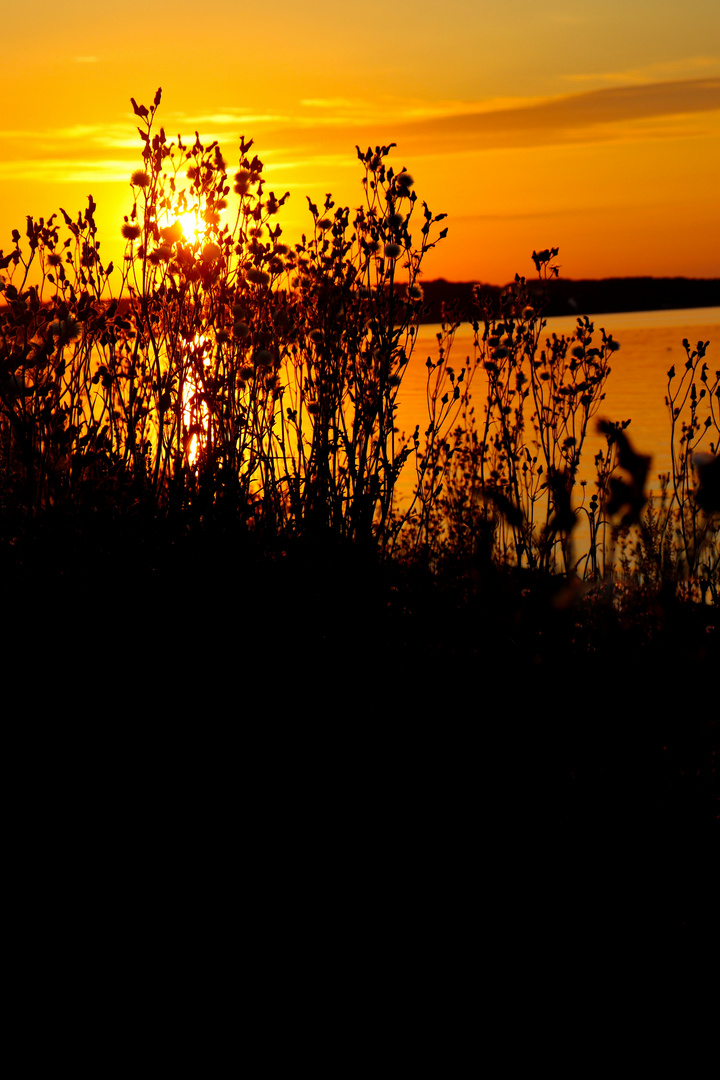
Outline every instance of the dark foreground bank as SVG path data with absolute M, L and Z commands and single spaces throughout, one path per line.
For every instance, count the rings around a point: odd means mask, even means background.
M 259 547 L 229 528 L 191 528 L 125 517 L 110 524 L 63 519 L 3 541 L 0 550 L 7 681 L 13 689 L 12 732 L 32 730 L 40 760 L 52 744 L 52 769 L 68 753 L 93 786 L 121 761 L 132 777 L 140 761 L 149 761 L 158 784 L 180 775 L 182 792 L 229 793 L 261 829 L 291 831 L 303 820 L 335 844 L 371 843 L 390 874 L 424 850 L 452 876 L 473 866 L 495 898 L 497 923 L 538 919 L 564 933 L 664 931 L 683 938 L 709 926 L 714 915 L 711 887 L 718 828 L 717 765 L 720 612 L 659 595 L 618 596 L 477 564 L 448 567 L 441 577 L 420 566 L 379 565 L 370 557 L 315 537 L 286 548 Z

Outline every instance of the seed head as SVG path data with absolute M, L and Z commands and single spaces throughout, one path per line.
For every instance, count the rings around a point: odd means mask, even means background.
M 135 240 L 139 238 L 141 234 L 140 226 L 127 222 L 121 227 L 122 236 L 126 239 L 131 240 Z
M 76 320 L 70 318 L 66 320 L 54 320 L 50 323 L 48 328 L 51 335 L 59 337 L 63 342 L 78 339 L 80 332 L 79 326 Z
M 234 190 L 236 194 L 243 195 L 248 192 L 250 184 L 251 175 L 246 169 L 240 169 L 235 175 Z
M 160 232 L 160 236 L 166 244 L 171 245 L 182 240 L 183 236 L 182 227 L 179 222 L 175 222 L 173 225 L 163 228 Z
M 138 169 L 133 172 L 131 176 L 131 185 L 143 188 L 149 187 L 150 179 L 147 173 L 143 169 Z
M 393 260 L 399 257 L 402 252 L 402 248 L 397 243 L 390 243 L 385 245 L 384 252 L 386 258 Z
M 404 171 L 396 176 L 396 190 L 398 198 L 406 198 L 410 196 L 412 188 L 415 182 L 413 176 L 409 173 Z
M 201 258 L 203 262 L 212 262 L 218 259 L 222 256 L 222 249 L 214 242 L 210 241 L 205 244 L 202 249 Z
M 257 267 L 250 267 L 247 271 L 245 276 L 247 281 L 261 286 L 265 286 L 269 285 L 271 279 L 269 274 Z

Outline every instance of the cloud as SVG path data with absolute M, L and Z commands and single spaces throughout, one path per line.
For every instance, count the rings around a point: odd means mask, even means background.
M 708 77 L 611 86 L 544 99 L 428 103 L 417 99 L 386 99 L 374 104 L 354 99 L 307 99 L 300 115 L 250 114 L 230 107 L 208 115 L 171 114 L 164 123 L 170 139 L 179 130 L 189 142 L 197 129 L 205 146 L 216 139 L 230 158 L 239 133 L 253 134 L 263 124 L 258 151 L 273 172 L 309 165 L 335 168 L 354 165 L 353 144 L 397 143 L 403 154 L 423 158 L 506 149 L 684 137 L 699 131 L 718 130 L 717 120 L 709 117 L 720 110 L 720 77 Z M 125 180 L 140 145 L 132 127 L 116 123 L 107 125 L 80 125 L 36 131 L 2 130 L 3 154 L 0 178 L 40 179 L 60 182 Z M 34 160 L 29 160 L 28 143 L 33 145 Z M 116 160 L 128 151 L 127 162 Z M 212 124 L 215 131 L 202 130 Z
M 638 137 L 637 124 L 643 124 L 642 137 L 677 137 L 678 117 L 705 114 L 720 109 L 720 78 L 698 78 L 604 88 L 511 106 L 505 101 L 493 108 L 480 106 L 410 119 L 398 119 L 398 115 L 376 118 L 374 125 L 345 124 L 344 136 L 348 143 L 395 141 L 406 152 L 424 156 L 452 152 L 533 147 Z M 321 149 L 327 147 L 327 134 L 319 124 L 294 124 L 294 130 L 274 131 L 274 140 L 284 140 L 286 146 Z M 691 133 L 691 127 L 686 122 L 680 129 L 681 134 Z
M 128 161 L 97 160 L 95 161 L 54 158 L 41 160 L 20 160 L 0 162 L 0 181 L 11 180 L 23 180 L 45 183 L 115 183 L 121 181 L 129 182 L 130 173 Z
M 315 98 L 301 100 L 300 104 L 307 107 L 338 110 L 339 109 L 350 111 L 360 109 L 366 110 L 369 106 L 369 102 L 358 99 L 340 98 Z
M 199 131 L 203 140 L 207 140 L 202 130 L 208 125 L 227 126 L 238 128 L 250 125 L 273 123 L 294 123 L 294 118 L 288 115 L 251 113 L 241 110 L 227 109 L 222 112 L 209 114 L 189 115 L 179 112 L 172 112 L 167 114 L 168 118 L 163 120 L 163 125 L 168 132 L 179 126 L 185 131 Z
M 661 81 L 671 76 L 688 76 L 704 69 L 720 67 L 720 58 L 712 56 L 699 56 L 660 62 L 634 69 L 610 72 L 580 72 L 560 76 L 564 81 L 578 83 L 582 82 L 628 84 L 644 84 Z
M 515 109 L 447 117 L 422 123 L 425 133 L 435 131 L 440 138 L 455 133 L 472 137 L 486 137 L 500 145 L 512 144 L 517 140 L 524 146 L 530 138 L 545 142 L 554 139 L 577 138 L 578 132 L 591 135 L 592 129 L 600 125 L 614 124 L 716 110 L 720 110 L 720 78 L 671 81 L 640 85 L 605 88 L 548 100 L 542 103 Z

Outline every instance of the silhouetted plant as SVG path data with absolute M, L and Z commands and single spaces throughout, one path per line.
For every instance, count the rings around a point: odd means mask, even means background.
M 687 358 L 683 371 L 678 376 L 673 365 L 668 372 L 668 389 L 666 400 L 671 422 L 670 443 L 672 471 L 665 484 L 672 495 L 665 510 L 662 528 L 661 555 L 664 568 L 671 567 L 691 583 L 695 581 L 704 595 L 709 588 L 717 598 L 717 581 L 720 564 L 720 502 L 717 479 L 720 444 L 720 370 L 711 379 L 705 358 L 709 342 L 699 342 L 694 350 L 685 338 L 683 344 Z
M 458 365 L 451 354 L 461 314 L 444 310 L 436 358 L 427 358 L 427 425 L 401 437 L 396 428 L 397 404 L 423 310 L 421 271 L 424 256 L 448 232 L 424 202 L 419 207 L 412 176 L 387 164 L 392 145 L 358 150 L 364 202 L 358 209 L 309 202 L 310 228 L 295 246 L 285 244 L 277 217 L 289 195 L 266 191 L 262 162 L 241 136 L 237 167 L 229 170 L 217 143 L 171 141 L 156 123 L 160 90 L 149 108 L 132 101 L 142 146 L 141 165 L 130 174 L 132 204 L 120 228 L 126 247 L 120 267 L 103 264 L 92 196 L 84 213 L 26 220 L 25 235 L 14 229 L 12 251 L 0 254 L 0 500 L 15 516 L 30 518 L 50 508 L 68 507 L 231 518 L 254 534 L 285 538 L 323 534 L 437 566 L 446 556 L 601 580 L 612 575 L 615 563 L 642 586 L 683 579 L 717 602 L 720 567 L 720 371 L 710 380 L 704 342 L 689 348 L 683 374 L 668 373 L 672 468 L 659 499 L 645 503 L 649 458 L 634 449 L 626 433 L 629 421 L 603 423 L 608 448 L 596 454 L 596 489 L 589 498 L 579 471 L 590 423 L 600 408 L 617 342 L 585 316 L 569 335 L 547 334 L 543 311 L 557 248 L 532 253 L 540 287 L 519 276 L 495 306 L 476 288 L 473 352 Z M 404 468 L 414 471 L 414 494 L 408 506 L 398 506 L 397 483 Z M 589 545 L 577 555 L 572 541 L 580 516 L 587 518 Z M 483 382 L 479 417 L 469 396 L 478 372 Z
M 574 568 L 571 539 L 578 512 L 573 502 L 580 460 L 590 421 L 604 396 L 604 386 L 610 372 L 609 359 L 618 346 L 603 330 L 601 346 L 593 346 L 594 325 L 587 319 L 579 319 L 576 330 L 570 337 L 551 335 L 541 347 L 542 333 L 546 324 L 524 279 L 516 275 L 515 286 L 502 300 L 502 310 L 493 312 L 478 290 L 475 300 L 481 317 L 474 320 L 476 359 L 485 375 L 484 412 L 479 433 L 473 429 L 458 433 L 452 453 L 465 483 L 472 477 L 472 495 L 464 510 L 472 508 L 473 528 L 492 536 L 500 557 L 537 570 L 555 569 L 559 551 L 564 571 Z M 557 249 L 532 254 L 544 286 L 556 270 L 551 264 Z M 453 478 L 455 513 L 458 508 L 458 477 Z
M 424 255 L 448 231 L 432 229 L 442 218 L 423 204 L 419 223 L 413 179 L 405 168 L 396 174 L 386 161 L 392 146 L 358 149 L 365 202 L 354 214 L 327 198 L 321 211 L 311 202 L 312 231 L 290 249 L 275 218 L 288 196 L 265 191 L 262 161 L 251 153 L 252 141 L 240 140 L 238 167 L 231 178 L 217 143 L 171 141 L 155 126 L 160 90 L 149 108 L 132 101 L 142 145 L 142 166 L 131 175 L 132 206 L 120 229 L 127 245 L 120 270 L 101 264 L 93 204 L 75 221 L 62 211 L 69 237 L 62 239 L 55 215 L 47 223 L 27 218 L 27 245 L 13 232 L 14 251 L 0 257 L 6 306 L 1 322 L 2 488 L 30 514 L 77 496 L 82 487 L 104 488 L 109 501 L 126 490 L 158 511 L 231 512 L 249 527 L 288 534 L 328 530 L 336 536 L 386 546 L 390 537 L 395 484 L 414 443 L 398 443 L 395 421 L 397 395 L 412 351 L 423 294 L 418 280 Z M 41 284 L 28 284 L 36 270 Z

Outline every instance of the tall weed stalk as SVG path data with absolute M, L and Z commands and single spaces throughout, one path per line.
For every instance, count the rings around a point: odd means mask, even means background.
M 418 202 L 411 174 L 387 165 L 391 145 L 359 150 L 364 203 L 354 212 L 327 199 L 321 209 L 308 200 L 312 226 L 296 246 L 285 244 L 277 217 L 288 196 L 266 191 L 262 161 L 252 153 L 252 140 L 240 139 L 238 167 L 230 171 L 217 143 L 171 141 L 157 124 L 160 90 L 149 108 L 132 100 L 142 146 L 142 164 L 131 176 L 132 205 L 121 226 L 126 245 L 122 266 L 102 265 L 92 198 L 84 214 L 28 221 L 25 239 L 15 230 L 12 251 L 0 254 L 4 308 L 0 317 L 0 495 L 24 515 L 88 499 L 114 510 L 141 503 L 156 512 L 230 513 L 254 530 L 291 535 L 327 531 L 340 538 L 386 547 L 390 538 L 395 484 L 414 443 L 398 441 L 395 420 L 398 393 L 412 351 L 423 298 L 419 280 L 424 255 L 447 233 L 434 227 L 443 219 Z

